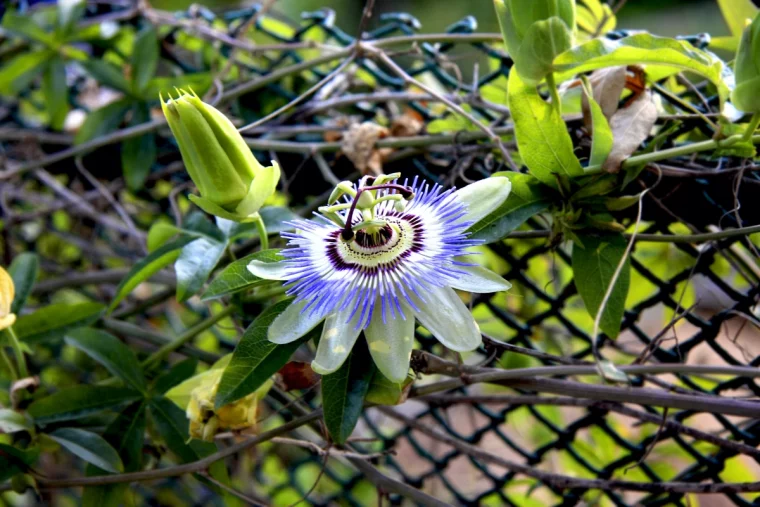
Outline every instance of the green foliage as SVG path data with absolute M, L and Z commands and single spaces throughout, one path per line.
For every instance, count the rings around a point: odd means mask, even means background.
M 547 103 L 538 93 L 534 86 L 524 81 L 518 73 L 514 72 L 510 76 L 508 90 L 509 105 L 515 124 L 515 133 L 521 158 L 533 176 L 549 187 L 557 188 L 557 175 L 568 176 L 578 176 L 583 174 L 583 170 L 574 153 L 572 142 L 564 122 L 557 108 Z
M 623 237 L 618 235 L 593 236 L 582 235 L 579 242 L 574 243 L 572 258 L 573 273 L 576 287 L 583 300 L 587 310 L 592 317 L 596 318 L 605 295 L 612 282 L 613 276 L 619 264 L 623 259 L 626 248 L 626 243 Z M 609 298 L 602 312 L 600 323 L 601 330 L 611 338 L 616 338 L 619 333 L 630 281 L 630 261 L 626 258 Z
M 322 400 L 325 424 L 333 441 L 338 444 L 343 444 L 351 434 L 361 414 L 364 401 L 369 389 L 376 368 L 373 363 L 364 340 L 358 340 L 351 353 L 341 367 L 333 373 L 322 377 Z
M 72 453 L 85 461 L 111 473 L 118 473 L 123 472 L 124 467 L 120 458 L 116 450 L 112 447 L 100 436 L 94 433 L 80 429 L 74 428 L 60 428 L 48 434 L 48 436 Z
M 531 217 L 546 210 L 556 198 L 556 194 L 549 188 L 541 184 L 539 180 L 533 176 L 519 173 L 496 173 L 495 176 L 499 175 L 508 177 L 513 185 L 510 196 L 500 207 L 477 223 L 469 229 L 473 238 L 482 240 L 486 243 L 491 243 L 500 240 L 519 227 Z
M 63 421 L 75 420 L 110 409 L 114 409 L 141 398 L 140 393 L 131 389 L 125 388 L 90 385 L 82 385 L 61 390 L 54 394 L 34 401 L 28 408 L 28 413 L 33 417 L 36 424 L 48 424 Z
M 271 376 L 287 363 L 292 355 L 301 344 L 311 338 L 314 333 L 308 334 L 301 339 L 284 345 L 278 345 L 268 341 L 267 334 L 270 323 L 288 307 L 291 301 L 287 300 L 278 303 L 268 308 L 252 322 L 241 338 L 221 378 L 217 392 L 215 403 L 217 409 L 227 404 L 238 400 L 255 391 L 269 380 Z

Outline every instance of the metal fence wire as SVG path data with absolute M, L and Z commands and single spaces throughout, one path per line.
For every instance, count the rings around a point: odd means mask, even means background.
M 760 421 L 684 410 L 667 413 L 672 424 L 660 425 L 662 409 L 594 402 L 578 406 L 531 405 L 527 388 L 514 403 L 493 403 L 516 390 L 475 384 L 392 408 L 399 417 L 389 417 L 386 408 L 366 409 L 355 434 L 357 450 L 386 453 L 375 462 L 387 473 L 444 501 L 459 505 L 694 505 L 705 498 L 673 491 L 636 493 L 611 490 L 560 489 L 497 467 L 430 436 L 429 429 L 527 466 L 588 478 L 633 480 L 648 482 L 732 482 L 752 480 L 758 458 L 692 438 L 684 427 L 755 447 L 760 443 Z M 593 349 L 623 365 L 645 354 L 649 363 L 719 364 L 756 366 L 760 361 L 757 308 L 760 274 L 755 247 L 750 237 L 735 237 L 698 244 L 637 242 L 633 251 L 631 288 L 621 334 L 615 341 L 600 337 L 594 346 L 591 323 L 574 286 L 567 247 L 523 234 L 489 246 L 486 255 L 515 286 L 508 294 L 476 296 L 469 302 L 488 340 L 476 354 L 483 365 L 513 367 L 549 364 L 594 364 Z M 260 159 L 277 158 L 286 175 L 286 190 L 297 205 L 315 208 L 336 181 L 355 175 L 355 166 L 341 150 L 341 138 L 350 126 L 368 122 L 391 124 L 401 116 L 424 125 L 453 116 L 429 95 L 423 100 L 406 96 L 413 91 L 404 80 L 373 59 L 361 56 L 313 95 L 270 122 L 249 132 L 249 142 Z M 445 33 L 464 35 L 445 42 L 413 41 L 422 25 L 409 14 L 395 13 L 378 17 L 363 38 L 377 42 L 400 36 L 410 38 L 402 53 L 387 52 L 410 75 L 458 102 L 495 130 L 509 125 L 505 96 L 511 59 L 494 44 L 467 35 L 477 34 L 477 21 L 470 16 L 450 26 Z M 663 162 L 660 176 L 646 169 L 630 186 L 632 194 L 658 183 L 643 202 L 642 233 L 695 233 L 759 223 L 757 200 L 748 195 L 760 181 L 750 165 L 738 158 L 687 158 Z M 257 491 L 284 505 L 311 490 L 315 470 L 325 469 L 308 502 L 314 505 L 365 505 L 374 501 L 372 485 L 356 470 L 339 459 L 326 460 L 308 451 L 271 444 L 258 448 L 254 476 Z M 381 158 L 384 171 L 421 176 L 448 186 L 482 178 L 503 169 L 489 140 L 469 134 L 430 134 L 420 143 L 419 127 L 405 144 L 402 135 L 392 135 Z M 338 28 L 334 13 L 328 9 L 304 13 L 298 23 L 272 14 L 258 16 L 259 5 L 218 15 L 200 7 L 174 14 L 179 21 L 165 39 L 169 42 L 200 25 L 232 38 L 252 19 L 254 40 L 269 44 L 317 41 L 350 48 L 355 38 Z M 274 111 L 328 75 L 341 61 L 332 61 L 278 77 L 278 72 L 321 54 L 317 49 L 272 50 L 238 62 L 253 76 L 272 76 L 264 88 L 238 93 L 230 112 L 248 122 Z M 673 391 L 709 395 L 759 396 L 760 388 L 752 379 L 673 375 L 662 377 L 632 376 L 635 386 L 656 383 Z M 704 114 L 717 110 L 717 99 L 691 100 L 707 90 L 699 84 L 682 95 Z M 669 138 L 707 128 L 697 116 L 679 121 Z M 159 163 L 167 167 L 179 158 L 169 136 L 159 148 Z M 722 499 L 741 506 L 754 505 L 754 494 L 727 492 Z M 437 343 L 423 334 L 417 336 L 423 349 L 446 355 Z M 548 223 L 533 218 L 520 231 L 545 230 Z M 164 178 L 179 185 L 187 180 L 183 172 L 166 171 Z M 170 55 L 189 69 L 198 62 L 192 56 Z M 239 50 L 221 40 L 216 42 L 226 56 Z M 582 126 L 578 118 L 567 121 L 574 136 Z M 95 160 L 109 156 L 107 148 L 88 156 Z M 317 394 L 306 393 L 304 400 L 318 406 Z M 702 35 L 688 39 L 702 46 L 708 38 Z M 121 9 L 116 3 L 91 15 Z M 621 211 L 617 218 L 630 221 L 636 216 Z M 394 506 L 409 502 L 390 494 Z M 660 118 L 659 125 L 676 124 L 669 118 Z M 282 403 L 271 401 L 272 409 L 282 410 Z M 472 397 L 463 404 L 456 395 Z

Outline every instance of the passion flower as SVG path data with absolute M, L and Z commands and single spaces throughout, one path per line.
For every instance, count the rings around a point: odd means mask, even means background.
M 393 183 L 399 174 L 373 178 L 365 177 L 358 186 L 345 182 L 340 184 L 315 220 L 299 220 L 291 224 L 297 232 L 282 234 L 290 241 L 282 254 L 286 259 L 277 263 L 251 262 L 247 269 L 261 278 L 285 281 L 289 294 L 295 296 L 293 303 L 273 321 L 268 331 L 269 340 L 280 345 L 294 341 L 325 320 L 324 326 L 312 369 L 321 374 L 333 373 L 343 364 L 362 330 L 374 361 L 383 375 L 395 382 L 402 382 L 407 376 L 417 320 L 445 346 L 455 351 L 474 351 L 481 343 L 481 333 L 472 315 L 454 290 L 486 293 L 507 290 L 511 285 L 500 276 L 480 266 L 464 261 L 469 248 L 482 242 L 468 238 L 467 228 L 497 208 L 507 197 L 512 185 L 506 177 L 495 177 L 480 181 L 456 191 L 414 180 L 410 186 Z M 345 202 L 334 204 L 341 197 Z

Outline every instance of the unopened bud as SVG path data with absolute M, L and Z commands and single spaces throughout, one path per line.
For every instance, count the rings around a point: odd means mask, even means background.
M 275 163 L 269 167 L 263 167 L 256 159 L 238 131 L 226 116 L 194 95 L 180 91 L 177 99 L 161 100 L 163 112 L 176 139 L 188 173 L 198 189 L 200 196 L 190 195 L 190 200 L 210 214 L 236 221 L 247 221 L 258 211 L 268 197 L 274 192 L 280 176 L 279 166 Z

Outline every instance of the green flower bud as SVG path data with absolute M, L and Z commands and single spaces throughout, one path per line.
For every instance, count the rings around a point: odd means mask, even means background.
M 736 86 L 732 94 L 732 102 L 739 109 L 748 113 L 760 113 L 760 74 L 760 16 L 756 16 L 754 20 L 744 30 L 737 50 L 734 68 Z
M 576 8 L 574 0 L 494 0 L 497 16 L 507 49 L 514 62 L 518 72 L 527 81 L 538 82 L 551 72 L 551 64 L 557 55 L 571 48 L 574 43 Z
M 237 221 L 252 221 L 265 201 L 274 191 L 280 176 L 280 169 L 275 161 L 270 167 L 263 167 L 256 159 L 240 134 L 227 117 L 213 107 L 205 103 L 195 95 L 180 91 L 177 98 L 161 99 L 162 108 L 171 130 L 177 140 L 186 169 L 201 195 L 191 195 L 190 200 L 208 213 L 224 218 Z

